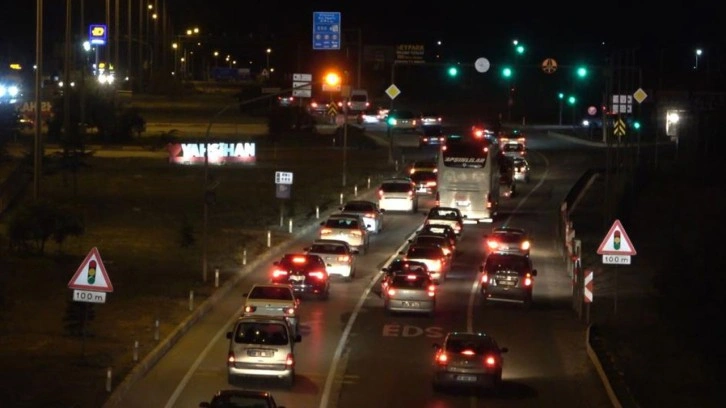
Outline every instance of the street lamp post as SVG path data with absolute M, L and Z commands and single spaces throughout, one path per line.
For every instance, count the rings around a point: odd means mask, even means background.
M 695 54 L 695 61 L 694 70 L 697 69 L 698 69 L 699 58 L 702 54 L 703 53 L 702 49 L 696 49 Z
M 271 48 L 267 48 L 266 51 L 266 69 L 269 74 L 270 66 L 270 55 L 272 51 Z

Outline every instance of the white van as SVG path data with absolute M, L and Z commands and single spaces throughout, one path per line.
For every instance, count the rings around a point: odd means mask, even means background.
M 351 111 L 358 112 L 366 110 L 370 105 L 368 98 L 368 94 L 366 90 L 362 89 L 352 89 L 350 98 L 348 102 L 348 107 Z

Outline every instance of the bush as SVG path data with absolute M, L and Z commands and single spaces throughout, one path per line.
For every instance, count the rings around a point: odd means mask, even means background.
M 69 236 L 80 236 L 86 231 L 81 217 L 74 213 L 68 208 L 60 207 L 56 204 L 42 201 L 21 207 L 8 222 L 8 235 L 10 250 L 22 252 L 35 252 L 43 256 L 47 242 L 50 238 L 58 244 L 58 250 L 62 250 L 62 245 Z

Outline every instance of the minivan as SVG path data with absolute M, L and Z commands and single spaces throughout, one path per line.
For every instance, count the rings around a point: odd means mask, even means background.
M 357 112 L 366 110 L 370 105 L 368 98 L 368 94 L 366 90 L 360 89 L 352 89 L 350 98 L 348 102 L 348 106 L 351 111 Z
M 283 317 L 269 316 L 243 316 L 238 319 L 232 331 L 226 333 L 226 337 L 230 340 L 227 365 L 228 369 L 228 382 L 233 385 L 241 377 L 255 377 L 282 380 L 289 389 L 293 386 L 295 379 L 295 344 L 301 341 L 301 335 L 295 334 L 287 320 Z

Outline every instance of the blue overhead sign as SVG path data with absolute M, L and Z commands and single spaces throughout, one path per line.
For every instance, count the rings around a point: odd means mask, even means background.
M 92 44 L 105 45 L 107 41 L 107 29 L 106 25 L 97 24 L 89 25 L 89 39 Z
M 341 12 L 313 12 L 313 50 L 340 50 L 341 26 Z

